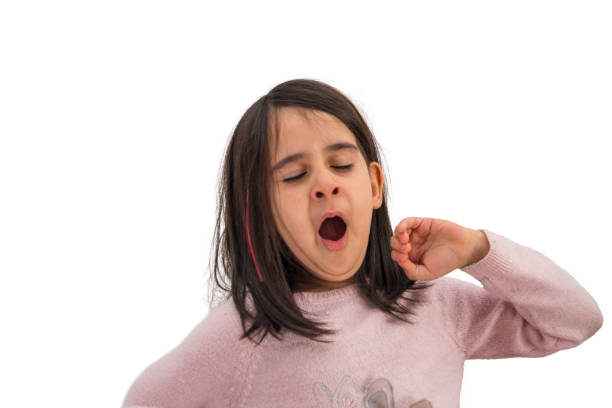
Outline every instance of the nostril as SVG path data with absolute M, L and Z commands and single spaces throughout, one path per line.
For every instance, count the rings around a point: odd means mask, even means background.
M 316 197 L 320 198 L 324 196 L 324 193 L 320 192 L 322 191 L 317 191 L 316 193 Z M 339 190 L 339 188 L 337 187 L 335 187 L 332 192 L 331 194 L 334 195 L 338 194 Z

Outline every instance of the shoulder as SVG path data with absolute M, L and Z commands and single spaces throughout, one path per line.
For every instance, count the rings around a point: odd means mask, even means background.
M 453 338 L 457 338 L 465 334 L 475 322 L 480 321 L 500 304 L 504 302 L 503 300 L 491 295 L 485 288 L 475 283 L 460 279 L 449 277 L 444 277 L 437 280 L 431 293 L 432 303 L 439 316 L 444 322 L 446 329 Z
M 467 306 L 471 303 L 487 301 L 488 297 L 487 293 L 484 288 L 474 283 L 452 277 L 446 276 L 433 281 L 429 293 L 431 301 L 447 312 L 455 313 L 461 311 L 457 309 Z
M 236 376 L 243 364 L 247 364 L 248 356 L 253 344 L 248 338 L 240 340 L 242 332 L 239 316 L 231 298 L 230 298 L 208 312 L 206 316 L 190 331 L 178 345 L 148 366 L 136 379 L 129 389 L 122 406 L 134 406 L 145 405 L 161 406 L 198 405 L 219 403 L 232 396 L 230 395 L 236 384 Z
M 471 282 L 464 280 L 447 276 L 432 281 L 433 284 L 431 288 L 432 290 L 432 295 L 439 297 L 440 296 L 444 296 L 452 293 L 461 292 L 466 290 L 483 289 L 475 284 Z
M 190 361 L 194 370 L 213 369 L 219 374 L 225 374 L 229 377 L 243 358 L 241 354 L 252 350 L 254 344 L 247 338 L 241 339 L 243 332 L 239 314 L 231 297 L 214 308 L 210 309 L 208 313 L 191 331 L 177 347 L 185 361 Z
M 239 314 L 231 298 L 229 298 L 221 303 L 217 306 L 209 310 L 207 314 L 192 330 L 185 340 L 194 340 L 196 345 L 204 342 L 209 345 L 217 345 L 220 347 L 233 343 L 234 340 L 238 341 L 242 332 Z

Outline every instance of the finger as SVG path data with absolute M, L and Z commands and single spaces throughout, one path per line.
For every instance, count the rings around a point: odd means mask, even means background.
M 390 245 L 392 249 L 393 250 L 397 250 L 398 248 L 397 240 L 395 236 L 391 236 L 390 239 Z
M 399 251 L 402 249 L 402 244 L 397 237 L 395 235 L 390 238 L 390 244 L 392 249 Z
M 390 240 L 390 242 L 391 248 L 399 252 L 408 253 L 410 250 L 412 246 L 409 242 L 407 243 L 401 243 L 396 236 L 392 236 Z
M 401 231 L 395 234 L 396 239 L 399 244 L 405 244 L 409 242 L 409 232 L 405 231 Z
M 402 251 L 392 250 L 392 259 L 399 263 L 400 264 L 406 261 L 410 261 L 409 255 L 406 251 Z
M 400 223 L 396 226 L 395 231 L 395 235 L 397 235 L 400 239 L 401 240 L 402 238 L 408 236 L 406 235 L 402 235 L 402 233 L 404 233 L 408 234 L 408 231 L 416 227 L 419 223 L 420 218 L 416 217 L 407 217 L 400 221 Z
M 402 253 L 402 252 L 396 250 L 392 250 L 392 259 L 401 265 L 408 257 L 406 253 Z
M 420 276 L 418 272 L 418 266 L 411 261 L 407 255 L 396 252 L 391 256 L 402 268 L 405 272 L 408 277 L 412 280 L 420 280 Z
M 415 264 L 408 259 L 408 260 L 402 262 L 401 265 L 409 279 L 414 280 L 425 280 L 426 275 L 427 274 L 421 271 L 424 267 L 424 265 Z

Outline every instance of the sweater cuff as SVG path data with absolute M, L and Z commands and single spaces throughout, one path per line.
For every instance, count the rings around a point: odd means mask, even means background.
M 487 274 L 507 269 L 508 265 L 507 261 L 501 252 L 498 243 L 500 236 L 486 229 L 477 229 L 480 231 L 484 232 L 489 243 L 490 248 L 486 255 L 483 258 L 476 262 L 459 269 L 469 274 L 480 281 L 487 278 Z

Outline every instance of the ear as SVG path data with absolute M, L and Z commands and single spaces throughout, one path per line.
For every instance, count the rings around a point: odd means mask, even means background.
M 373 209 L 378 209 L 382 205 L 383 195 L 383 187 L 384 181 L 381 167 L 376 161 L 372 161 L 369 166 L 369 171 L 372 190 L 372 199 Z

